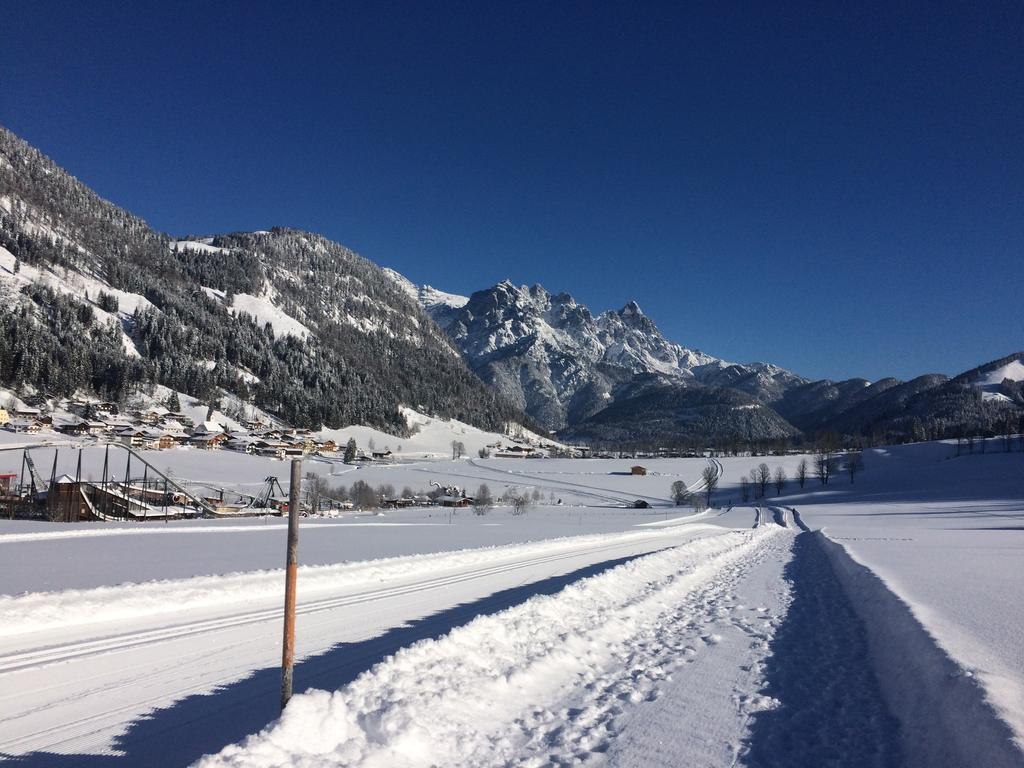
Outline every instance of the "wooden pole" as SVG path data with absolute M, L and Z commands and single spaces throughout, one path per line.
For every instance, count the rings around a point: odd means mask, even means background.
M 281 710 L 285 708 L 292 695 L 293 681 L 297 565 L 297 552 L 301 483 L 301 459 L 293 459 L 291 465 L 291 477 L 288 512 L 289 516 L 286 567 L 286 582 L 283 637 L 282 667 Z
M 82 492 L 81 487 L 81 475 L 82 453 L 82 448 L 79 449 L 77 460 L 75 482 L 75 492 L 73 496 L 74 502 L 73 508 L 74 510 L 74 522 L 79 522 L 81 518 L 81 504 L 79 500 Z

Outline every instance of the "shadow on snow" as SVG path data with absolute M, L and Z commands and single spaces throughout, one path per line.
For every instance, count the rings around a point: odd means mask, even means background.
M 753 768 L 819 768 L 823 766 L 858 768 L 888 768 L 902 765 L 897 722 L 887 710 L 871 665 L 865 628 L 855 613 L 814 533 L 799 533 L 795 539 L 792 558 L 783 574 L 792 585 L 792 603 L 772 642 L 772 654 L 765 664 L 767 685 L 763 693 L 777 700 L 778 706 L 754 715 L 742 763 Z

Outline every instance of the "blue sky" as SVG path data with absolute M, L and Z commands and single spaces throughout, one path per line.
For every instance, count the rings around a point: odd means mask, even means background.
M 284 225 L 318 231 L 415 280 L 464 294 L 507 278 L 570 293 L 597 312 L 635 299 L 671 339 L 734 360 L 768 359 L 810 377 L 911 376 L 930 371 L 953 373 L 1024 347 L 1024 3 L 931 3 L 466 3 L 51 3 L 44 0 L 6 7 L 0 37 L 0 120 L 99 192 L 167 232 L 201 234 Z

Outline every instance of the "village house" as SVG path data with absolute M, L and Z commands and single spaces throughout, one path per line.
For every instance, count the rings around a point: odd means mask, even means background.
M 180 421 L 169 417 L 165 417 L 159 421 L 158 426 L 162 429 L 169 432 L 180 432 L 184 433 L 186 430 L 186 426 Z
M 445 507 L 464 508 L 471 506 L 473 503 L 473 499 L 468 497 L 459 497 L 441 496 L 438 500 L 441 506 Z
M 19 418 L 15 418 L 9 420 L 5 427 L 9 431 L 17 433 L 35 434 L 39 432 L 42 426 L 39 421 L 35 419 Z
M 108 427 L 103 421 L 93 421 L 82 418 L 78 418 L 61 425 L 58 430 L 66 434 L 82 436 L 87 435 L 99 435 L 104 433 Z
M 139 420 L 146 424 L 155 425 L 170 412 L 168 409 L 162 406 L 154 406 L 149 408 L 137 411 L 136 414 Z
M 104 425 L 105 432 L 110 433 L 118 433 L 123 430 L 131 428 L 137 425 L 130 419 L 123 416 L 118 416 L 114 417 L 100 419 Z
M 0 407 L 0 427 L 7 425 L 10 420 L 10 415 L 5 408 Z
M 223 446 L 229 450 L 251 454 L 256 453 L 256 445 L 257 441 L 249 435 L 242 433 L 232 433 Z
M 152 429 L 147 431 L 147 436 L 152 447 L 159 450 L 166 450 L 177 447 L 179 444 L 179 434 L 160 429 Z M 188 439 L 183 433 L 180 433 L 180 437 Z
M 146 441 L 147 437 L 145 429 L 139 426 L 133 426 L 120 430 L 117 434 L 118 440 L 123 444 L 132 448 L 142 448 Z
M 216 432 L 214 433 L 194 433 L 189 439 L 189 444 L 197 448 L 208 450 L 216 450 L 221 448 L 228 440 L 228 436 L 222 432 Z
M 532 450 L 524 446 L 514 445 L 510 446 L 510 447 L 499 450 L 495 455 L 496 457 L 505 458 L 525 458 Z
M 224 434 L 225 430 L 219 423 L 208 420 L 195 425 L 192 431 L 193 436 Z

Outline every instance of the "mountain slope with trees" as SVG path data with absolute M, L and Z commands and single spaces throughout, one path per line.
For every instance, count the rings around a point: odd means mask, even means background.
M 152 229 L 143 220 L 104 200 L 8 130 L 0 127 L 0 256 L 7 267 L 0 272 L 5 308 L 0 316 L 5 332 L 0 342 L 0 383 L 21 391 L 31 390 L 50 396 L 68 396 L 80 388 L 117 401 L 140 387 L 158 383 L 212 402 L 229 393 L 298 426 L 343 426 L 360 423 L 402 434 L 406 427 L 400 406 L 494 430 L 523 419 L 522 413 L 473 375 L 428 315 L 373 263 L 319 235 L 285 228 L 180 242 Z M 282 332 L 284 321 L 309 333 Z

